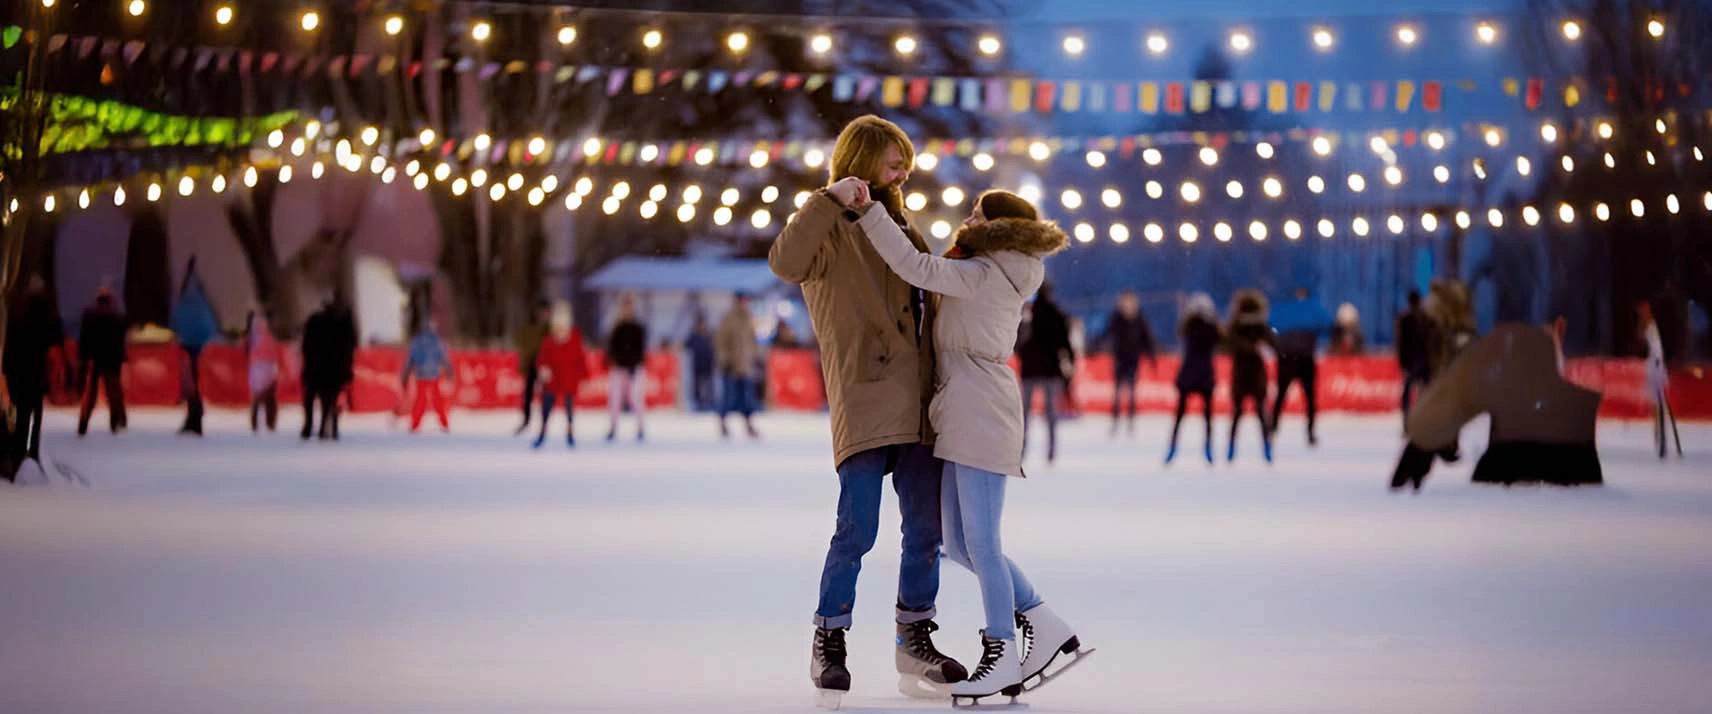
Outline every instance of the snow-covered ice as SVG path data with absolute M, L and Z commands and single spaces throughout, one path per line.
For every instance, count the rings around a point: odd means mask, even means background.
M 583 413 L 574 454 L 555 439 L 540 453 L 510 435 L 514 414 L 454 414 L 455 434 L 405 435 L 384 416 L 350 418 L 342 444 L 298 443 L 293 412 L 279 435 L 252 437 L 239 413 L 215 411 L 205 440 L 173 437 L 178 412 L 140 412 L 126 436 L 72 437 L 70 413 L 50 413 L 47 451 L 92 484 L 0 488 L 0 712 L 812 712 L 807 674 L 810 618 L 837 494 L 824 415 L 769 414 L 760 420 L 766 441 L 720 443 L 710 418 L 654 414 L 648 444 L 603 444 L 604 414 Z M 1712 708 L 1712 456 L 1704 451 L 1712 425 L 1684 425 L 1687 460 L 1658 462 L 1646 423 L 1606 423 L 1599 432 L 1608 486 L 1581 490 L 1474 487 L 1467 476 L 1484 443 L 1483 426 L 1465 432 L 1465 463 L 1437 471 L 1419 496 L 1384 489 L 1400 442 L 1396 418 L 1324 417 L 1319 450 L 1306 449 L 1298 420 L 1286 419 L 1276 467 L 1262 466 L 1251 421 L 1236 467 L 1198 463 L 1199 429 L 1185 426 L 1185 459 L 1160 467 L 1166 421 L 1146 418 L 1136 439 L 1108 439 L 1103 417 L 1067 424 L 1056 468 L 1031 460 L 1031 478 L 1010 488 L 1005 545 L 1049 600 L 1100 653 L 1029 701 L 1034 712 L 1685 712 Z M 867 559 L 850 643 L 854 690 L 845 707 L 858 711 L 947 709 L 896 695 L 890 618 L 897 567 L 897 516 L 889 493 L 879 546 Z M 979 601 L 973 576 L 947 562 L 940 598 L 941 648 L 969 663 L 978 655 Z

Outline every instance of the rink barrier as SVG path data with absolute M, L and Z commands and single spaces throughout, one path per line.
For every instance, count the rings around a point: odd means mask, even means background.
M 1396 413 L 1400 407 L 1402 374 L 1393 356 L 1326 356 L 1319 366 L 1319 406 L 1321 411 L 1371 414 Z M 453 379 L 444 381 L 452 405 L 467 409 L 516 408 L 524 384 L 514 352 L 504 350 L 452 350 Z M 1651 415 L 1645 388 L 1645 366 L 1641 359 L 1584 358 L 1567 360 L 1564 372 L 1571 381 L 1604 394 L 1600 415 L 1615 418 L 1643 418 Z M 185 366 L 176 345 L 170 343 L 131 344 L 123 380 L 127 403 L 137 406 L 170 406 L 180 404 L 179 373 Z M 766 398 L 771 408 L 812 411 L 826 408 L 818 351 L 775 349 L 767 355 Z M 354 382 L 349 393 L 351 407 L 358 412 L 379 412 L 400 409 L 405 400 L 399 377 L 406 356 L 402 347 L 365 347 L 356 354 Z M 204 351 L 199 366 L 204 400 L 213 406 L 240 407 L 249 404 L 248 371 L 242 350 L 234 345 L 213 345 Z M 1095 355 L 1081 360 L 1072 383 L 1072 410 L 1109 414 L 1112 400 L 1112 361 L 1108 355 Z M 1679 419 L 1712 419 L 1712 375 L 1698 365 L 1673 371 L 1669 399 Z M 1143 362 L 1137 381 L 1138 411 L 1169 414 L 1175 409 L 1177 357 L 1168 355 L 1154 364 Z M 671 350 L 648 354 L 645 365 L 645 401 L 649 408 L 671 408 L 679 405 L 682 376 L 680 356 Z M 588 350 L 589 377 L 580 385 L 576 404 L 581 408 L 604 408 L 607 400 L 607 371 L 602 350 Z M 281 367 L 278 396 L 282 406 L 301 402 L 301 360 L 294 349 L 288 349 Z M 1229 413 L 1229 360 L 1221 356 L 1214 361 L 1219 384 L 1214 399 L 1216 412 Z M 52 401 L 64 405 L 76 400 L 56 365 Z M 1300 413 L 1306 406 L 1299 389 L 1292 389 L 1286 401 L 1286 413 Z

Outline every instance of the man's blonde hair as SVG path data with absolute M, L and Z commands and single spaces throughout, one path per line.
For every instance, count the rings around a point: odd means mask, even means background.
M 853 120 L 845 126 L 836 140 L 829 165 L 829 184 L 844 178 L 854 176 L 870 183 L 877 183 L 884 169 L 883 161 L 888 147 L 896 145 L 906 166 L 913 166 L 915 151 L 913 144 L 905 132 L 894 123 L 875 115 L 864 115 Z

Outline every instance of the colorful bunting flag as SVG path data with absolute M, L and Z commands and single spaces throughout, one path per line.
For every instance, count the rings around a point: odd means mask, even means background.
M 1198 80 L 1191 83 L 1190 92 L 1190 109 L 1195 113 L 1205 113 L 1211 108 L 1212 98 L 1212 84 L 1207 81 Z
M 1157 114 L 1159 110 L 1160 99 L 1159 86 L 1153 82 L 1140 82 L 1138 92 L 1138 106 L 1141 113 L 1152 115 Z
M 1268 111 L 1274 114 L 1282 114 L 1289 110 L 1289 89 L 1287 83 L 1280 81 L 1272 81 L 1267 83 L 1267 105 Z
M 1395 110 L 1400 113 L 1405 113 L 1410 111 L 1415 91 L 1415 83 L 1410 80 L 1402 80 L 1397 83 Z
M 1321 112 L 1332 112 L 1336 106 L 1336 98 L 1338 87 L 1338 83 L 1331 81 L 1323 81 L 1319 83 L 1319 90 L 1320 94 L 1318 107 Z

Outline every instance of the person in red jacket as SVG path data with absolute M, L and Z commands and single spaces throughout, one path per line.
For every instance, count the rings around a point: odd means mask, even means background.
M 547 436 L 548 424 L 556 401 L 562 400 L 567 418 L 566 446 L 574 448 L 574 402 L 579 385 L 588 375 L 582 334 L 574 325 L 569 304 L 560 303 L 554 306 L 548 334 L 542 342 L 537 359 L 539 382 L 543 385 L 541 430 L 532 447 L 539 449 L 544 445 Z

